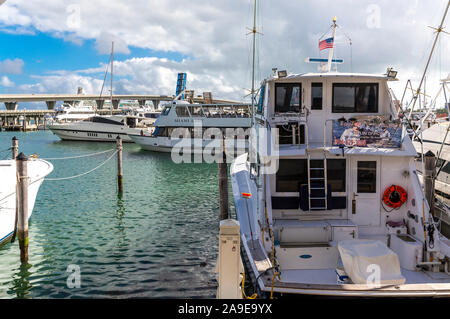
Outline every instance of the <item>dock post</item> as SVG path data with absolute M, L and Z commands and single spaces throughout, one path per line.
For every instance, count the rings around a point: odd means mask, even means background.
M 12 139 L 12 148 L 11 146 L 12 154 L 12 159 L 16 159 L 16 158 L 18 154 L 18 140 L 16 136 L 15 135 Z
M 18 236 L 20 251 L 20 259 L 22 264 L 28 262 L 28 241 L 29 243 L 28 234 L 28 187 L 27 164 L 28 158 L 22 152 L 16 157 L 17 181 L 17 193 L 18 215 Z
M 431 214 L 434 216 L 434 197 L 435 199 L 434 190 L 434 179 L 436 172 L 436 161 L 435 154 L 429 150 L 424 156 L 424 170 L 423 178 L 424 190 L 425 196 L 429 205 Z
M 219 219 L 221 220 L 228 219 L 229 215 L 229 210 L 228 187 L 228 181 L 227 162 L 225 150 L 225 139 L 223 139 L 223 144 L 222 161 L 219 160 L 218 166 L 219 176 Z
M 242 299 L 242 294 L 240 288 L 241 279 L 240 275 L 243 270 L 243 266 L 240 257 L 240 223 L 236 220 L 228 219 L 220 221 L 219 244 L 219 252 L 217 269 L 218 273 L 218 280 L 217 299 Z
M 117 136 L 116 140 L 117 152 L 117 173 L 118 189 L 118 193 L 121 194 L 123 193 L 123 176 L 122 157 L 122 151 L 123 147 L 122 144 L 122 140 L 120 136 Z

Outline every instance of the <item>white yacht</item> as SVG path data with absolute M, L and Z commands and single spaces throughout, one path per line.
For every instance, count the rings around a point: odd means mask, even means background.
M 68 103 L 63 103 L 61 106 L 55 107 L 55 115 L 52 121 L 47 123 L 55 122 L 60 123 L 73 122 L 77 121 L 84 120 L 95 115 L 95 109 L 90 105 L 85 105 L 83 101 L 74 101 L 72 104 Z
M 250 109 L 248 104 L 191 104 L 183 100 L 175 100 L 170 103 L 166 104 L 154 124 L 156 130 L 151 134 L 129 134 L 129 137 L 136 143 L 146 150 L 162 152 L 170 152 L 177 147 L 185 154 L 202 152 L 209 148 L 212 150 L 221 148 L 223 135 L 227 140 L 227 148 L 233 147 L 233 151 L 243 151 L 247 148 L 249 132 L 246 131 L 251 127 Z
M 51 131 L 63 140 L 82 141 L 93 141 L 112 142 L 116 141 L 117 136 L 120 136 L 124 142 L 134 142 L 129 138 L 128 134 L 151 134 L 152 128 L 140 122 L 147 120 L 145 116 L 137 115 L 114 115 L 102 116 L 96 115 L 81 121 L 70 123 L 52 123 L 47 126 Z
M 230 172 L 236 216 L 240 226 L 241 252 L 245 273 L 259 298 L 288 295 L 315 295 L 345 297 L 450 297 L 450 240 L 441 234 L 430 212 L 415 166 L 416 150 L 405 129 L 405 123 L 400 121 L 387 82 L 395 79 L 397 73 L 390 68 L 386 74 L 340 73 L 331 71 L 336 20 L 333 18 L 332 37 L 324 40 L 330 49 L 328 61 L 322 66 L 321 73 L 290 74 L 278 72 L 262 81 L 254 125 L 256 134 L 251 135 L 249 153 L 238 156 L 231 165 Z M 290 131 L 300 135 L 297 139 L 291 138 Z
M 269 152 L 260 155 L 260 166 L 249 162 L 247 153 L 235 159 L 231 167 L 231 178 L 237 218 L 240 223 L 244 261 L 259 295 L 278 294 L 309 294 L 346 296 L 450 296 L 450 241 L 440 236 L 429 210 L 414 164 L 416 150 L 400 124 L 387 85 L 390 78 L 384 75 L 327 72 L 295 74 L 284 77 L 270 77 L 263 82 L 264 102 L 256 117 L 257 131 L 271 136 L 277 127 L 281 132 L 286 128 L 300 127 L 301 137 L 295 144 L 277 133 L 278 150 L 271 148 L 271 138 L 261 139 L 259 143 L 265 145 Z M 369 285 L 375 271 L 379 286 Z M 279 170 L 270 170 L 277 165 Z
M 16 175 L 16 164 L 15 160 L 2 160 L 0 163 L 0 175 L 2 179 L 2 183 L 0 183 L 0 245 L 6 243 L 10 238 L 14 231 L 16 202 L 16 186 L 17 182 Z M 41 159 L 28 159 L 27 168 L 29 178 L 28 199 L 28 216 L 31 217 L 36 197 L 41 184 L 46 176 L 52 172 L 53 168 L 53 164 Z

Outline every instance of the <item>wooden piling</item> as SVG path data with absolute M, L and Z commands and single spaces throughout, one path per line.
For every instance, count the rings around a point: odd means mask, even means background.
M 17 234 L 18 214 L 18 210 L 19 206 L 18 201 L 18 195 L 17 197 L 18 191 L 18 184 L 17 182 L 16 189 L 16 193 L 15 212 L 15 218 L 14 229 L 13 234 L 11 238 L 11 242 L 14 242 Z M 12 151 L 12 159 L 15 161 L 18 154 L 18 140 L 16 136 L 15 135 L 12 139 L 11 149 Z M 17 165 L 16 167 L 16 172 L 17 170 Z
M 121 194 L 123 193 L 123 176 L 122 157 L 122 151 L 123 147 L 122 144 L 122 140 L 120 136 L 117 136 L 116 140 L 117 152 L 117 173 L 118 189 L 118 193 Z
M 434 201 L 435 197 L 434 188 L 434 179 L 436 172 L 436 161 L 435 154 L 429 150 L 424 156 L 424 170 L 423 178 L 424 190 L 425 196 L 430 207 L 430 211 L 433 215 L 434 211 Z
M 219 161 L 218 165 L 219 177 L 219 219 L 221 220 L 228 219 L 229 215 L 229 211 L 228 188 L 228 181 L 227 162 L 225 148 L 225 139 L 223 139 L 223 144 L 222 161 Z
M 12 159 L 16 159 L 16 158 L 18 154 L 18 140 L 16 136 L 15 135 L 12 139 L 12 144 L 11 148 L 12 152 Z
M 20 253 L 20 257 L 21 263 L 28 263 L 28 241 L 29 243 L 28 234 L 28 187 L 27 164 L 28 158 L 22 152 L 16 157 L 17 181 L 17 192 L 18 214 L 18 220 L 17 231 L 19 243 Z

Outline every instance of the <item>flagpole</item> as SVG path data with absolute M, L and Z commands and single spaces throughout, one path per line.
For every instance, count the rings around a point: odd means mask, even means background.
M 333 17 L 332 34 L 331 39 L 332 37 L 333 44 L 329 51 L 328 62 L 327 68 L 327 72 L 329 72 L 331 71 L 331 67 L 334 50 L 334 41 L 336 26 L 336 17 Z

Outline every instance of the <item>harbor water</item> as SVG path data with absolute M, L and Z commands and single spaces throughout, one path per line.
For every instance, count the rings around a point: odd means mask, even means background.
M 116 161 L 114 157 L 98 170 L 78 178 L 59 181 L 46 180 L 40 188 L 30 221 L 29 232 L 30 244 L 29 248 L 30 260 L 27 266 L 20 266 L 18 242 L 0 247 L 0 298 L 214 298 L 216 294 L 215 266 L 217 255 L 219 222 L 218 215 L 218 179 L 217 164 L 174 164 L 169 154 L 142 151 L 137 144 L 125 143 L 123 152 L 124 190 L 122 198 L 117 196 Z M 63 142 L 49 131 L 28 132 L 0 132 L 0 151 L 10 147 L 12 137 L 17 136 L 19 140 L 19 151 L 29 155 L 36 153 L 42 158 L 68 157 L 98 152 L 115 148 L 115 143 Z M 92 169 L 108 158 L 112 152 L 90 157 L 64 160 L 50 160 L 55 168 L 48 178 L 72 176 Z M 69 276 L 79 267 L 79 287 L 71 284 Z M 0 156 L 3 160 L 11 154 L 4 151 Z M 230 212 L 234 208 L 230 201 Z

